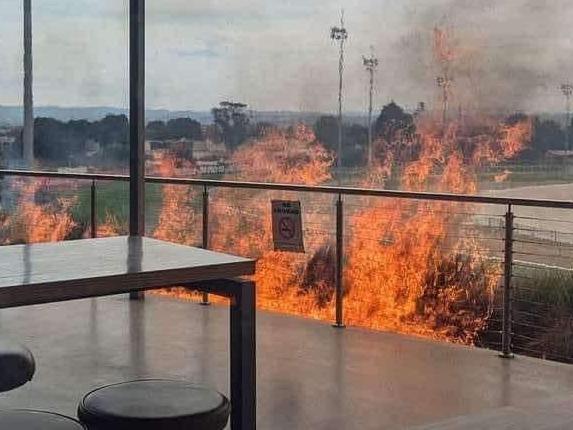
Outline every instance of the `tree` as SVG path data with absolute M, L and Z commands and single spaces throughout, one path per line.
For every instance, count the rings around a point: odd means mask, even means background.
M 129 125 L 127 115 L 108 115 L 101 120 L 93 123 L 91 137 L 99 142 L 104 147 L 114 145 L 123 145 L 128 146 L 129 136 Z
M 231 149 L 235 149 L 249 137 L 249 119 L 245 111 L 247 104 L 225 101 L 220 103 L 219 108 L 212 108 L 212 115 L 219 134 L 226 146 Z
M 202 140 L 203 136 L 201 125 L 199 122 L 190 118 L 176 118 L 168 121 L 166 125 L 166 131 L 168 139 L 176 139 L 185 138 L 197 140 Z
M 158 120 L 156 121 L 151 121 L 147 124 L 146 129 L 146 136 L 148 139 L 157 140 L 164 139 L 167 133 L 165 122 Z
M 35 138 L 34 143 L 35 157 L 43 161 L 59 165 L 79 162 L 86 154 L 86 142 L 91 139 L 96 140 L 102 147 L 106 160 L 127 162 L 129 152 L 128 135 L 128 118 L 124 115 L 109 115 L 99 121 L 91 122 L 84 120 L 73 120 L 66 122 L 59 121 L 52 118 L 35 118 Z
M 383 138 L 386 142 L 390 142 L 395 139 L 400 135 L 413 136 L 416 130 L 413 116 L 407 113 L 393 101 L 383 107 L 380 114 L 375 123 L 375 136 Z
M 553 120 L 543 120 L 536 119 L 534 123 L 534 129 L 532 142 L 532 146 L 535 151 L 543 154 L 544 153 L 549 150 L 562 150 L 564 146 L 563 141 L 564 143 L 565 136 L 560 124 Z
M 338 143 L 338 120 L 335 116 L 329 115 L 325 115 L 319 117 L 315 123 L 314 128 L 315 133 L 317 140 L 330 150 L 333 152 L 336 152 Z
M 343 139 L 342 156 L 343 166 L 357 166 L 363 164 L 368 140 L 368 128 L 358 124 L 350 124 L 352 125 L 343 124 Z M 318 118 L 314 125 L 314 129 L 317 140 L 321 143 L 328 149 L 333 152 L 338 151 L 338 119 L 334 116 L 326 115 Z
M 44 161 L 58 163 L 68 163 L 73 154 L 77 152 L 77 139 L 72 138 L 66 123 L 50 118 L 44 118 L 40 117 L 35 119 L 35 141 L 34 143 L 35 157 Z
M 183 138 L 195 140 L 203 140 L 203 133 L 201 125 L 199 122 L 190 118 L 178 118 L 170 120 L 166 123 L 162 121 L 152 121 L 147 124 L 146 130 L 146 134 L 149 139 L 161 140 L 172 139 L 179 139 Z

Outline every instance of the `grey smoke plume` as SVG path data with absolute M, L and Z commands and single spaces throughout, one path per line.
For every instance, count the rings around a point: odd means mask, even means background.
M 572 42 L 573 4 L 568 0 L 344 0 L 338 2 L 313 0 L 266 1 L 260 0 L 165 0 L 149 2 L 147 25 L 148 87 L 148 106 L 175 109 L 208 109 L 225 99 L 241 100 L 254 109 L 336 111 L 338 64 L 337 47 L 329 40 L 329 27 L 338 23 L 340 7 L 344 7 L 350 37 L 347 46 L 345 72 L 345 110 L 362 111 L 367 107 L 368 79 L 361 62 L 372 44 L 381 63 L 376 76 L 376 108 L 393 99 L 412 109 L 419 100 L 431 106 L 439 100 L 435 79 L 440 71 L 432 57 L 432 29 L 436 24 L 450 29 L 458 54 L 453 66 L 453 108 L 533 112 L 562 110 L 565 103 L 558 86 L 570 77 L 573 82 L 573 46 Z M 125 105 L 127 101 L 127 2 L 123 0 L 59 0 L 34 3 L 35 94 L 37 105 Z M 0 0 L 0 7 L 3 24 L 0 28 L 0 47 L 4 60 L 0 65 L 0 104 L 21 105 L 21 0 Z
M 431 88 L 432 81 L 441 70 L 432 55 L 432 28 L 438 25 L 449 33 L 456 54 L 452 64 L 454 102 L 466 109 L 478 109 L 482 111 L 528 111 L 559 110 L 562 106 L 559 84 L 573 78 L 573 49 L 570 26 L 573 8 L 571 2 L 564 0 L 508 0 L 504 1 L 484 0 L 433 0 L 411 8 L 406 15 L 410 15 L 410 31 L 403 35 L 393 49 L 394 57 L 402 67 L 411 90 L 423 94 L 422 98 L 436 99 L 436 88 Z

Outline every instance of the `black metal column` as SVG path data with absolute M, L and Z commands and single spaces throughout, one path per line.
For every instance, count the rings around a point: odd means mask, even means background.
M 502 350 L 500 356 L 504 358 L 513 358 L 512 350 L 512 298 L 513 254 L 513 242 L 514 216 L 511 205 L 509 204 L 505 218 L 505 240 L 504 263 L 503 303 L 502 339 Z
M 130 207 L 129 230 L 130 235 L 143 236 L 145 232 L 144 214 L 145 210 L 144 190 L 145 160 L 144 148 L 145 136 L 145 105 L 144 101 L 145 69 L 145 0 L 130 0 L 129 19 L 129 59 L 130 105 L 129 113 L 130 131 L 129 139 L 130 149 Z
M 337 328 L 344 328 L 345 326 L 343 320 L 343 298 L 344 290 L 343 283 L 344 235 L 344 222 L 343 201 L 342 196 L 340 193 L 336 205 L 336 256 L 335 303 L 335 318 L 336 320 L 333 326 Z
M 202 249 L 209 249 L 209 191 L 206 185 L 204 187 L 202 198 L 202 208 L 203 212 L 202 225 Z M 203 293 L 200 304 L 205 306 L 210 305 L 208 293 Z
M 145 22 L 145 0 L 130 0 L 129 16 L 129 74 L 130 96 L 129 118 L 130 132 L 129 138 L 130 150 L 130 190 L 129 195 L 130 201 L 129 232 L 130 236 L 145 236 L 145 153 L 144 149 L 145 137 Z M 135 292 L 130 294 L 130 299 L 143 299 L 143 292 Z
M 96 181 L 92 180 L 90 191 L 90 226 L 91 238 L 97 238 L 97 213 L 96 200 L 97 202 L 96 193 Z
M 230 281 L 236 292 L 232 300 L 230 308 L 231 396 L 232 409 L 231 414 L 231 430 L 256 430 L 256 349 L 255 318 L 256 308 L 255 285 L 252 281 Z

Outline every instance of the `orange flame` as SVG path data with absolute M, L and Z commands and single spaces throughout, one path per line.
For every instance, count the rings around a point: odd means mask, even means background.
M 69 211 L 74 202 L 74 199 L 62 198 L 57 199 L 51 203 L 42 205 L 36 202 L 36 196 L 44 184 L 38 183 L 29 184 L 21 183 L 16 184 L 21 192 L 18 204 L 18 212 L 5 218 L 1 227 L 10 232 L 5 236 L 8 238 L 7 243 L 35 243 L 56 241 L 65 239 L 66 237 L 76 225 Z

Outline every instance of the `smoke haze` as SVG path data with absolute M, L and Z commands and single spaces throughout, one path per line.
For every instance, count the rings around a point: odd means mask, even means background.
M 343 2 L 296 0 L 273 2 L 259 0 L 211 1 L 164 0 L 149 2 L 147 14 L 147 94 L 149 107 L 200 110 L 209 108 L 224 99 L 240 100 L 259 110 L 335 111 L 336 104 L 338 52 L 336 46 L 329 38 L 329 27 L 338 24 L 340 7 L 344 7 L 349 38 L 345 58 L 345 105 L 347 110 L 364 110 L 367 94 L 367 77 L 360 60 L 372 44 L 381 63 L 377 74 L 376 104 L 380 106 L 392 99 L 412 108 L 421 100 L 431 106 L 438 102 L 436 77 L 441 71 L 432 54 L 432 30 L 437 25 L 447 30 L 455 53 L 452 65 L 452 108 L 504 111 L 559 111 L 564 107 L 559 85 L 569 79 L 573 66 L 573 48 L 570 35 L 573 7 L 568 0 L 405 0 L 351 0 Z M 112 105 L 120 107 L 127 105 L 127 0 L 45 0 L 34 4 L 35 102 L 39 105 Z M 0 64 L 0 104 L 17 105 L 21 104 L 21 0 L 0 0 L 0 13 L 3 25 L 0 29 L 0 49 L 4 58 Z

